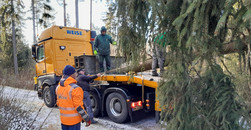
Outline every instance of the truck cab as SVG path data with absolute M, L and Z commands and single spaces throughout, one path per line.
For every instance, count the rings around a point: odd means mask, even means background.
M 36 44 L 32 45 L 32 56 L 36 63 L 36 76 L 34 77 L 35 87 L 35 91 L 36 89 L 40 98 L 44 99 L 45 104 L 49 107 L 54 107 L 56 100 L 55 93 L 55 89 L 60 78 L 61 78 L 63 69 L 65 65 L 70 65 L 75 67 L 74 57 L 82 55 L 93 55 L 93 41 L 97 32 L 88 30 L 67 27 L 57 26 L 53 26 L 43 31 L 41 35 L 40 35 Z

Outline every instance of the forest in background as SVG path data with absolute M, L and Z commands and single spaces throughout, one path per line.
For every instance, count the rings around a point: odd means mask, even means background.
M 0 59 L 0 82 L 2 85 L 6 85 L 10 86 L 17 87 L 24 81 L 28 81 L 25 84 L 29 86 L 28 89 L 33 89 L 32 81 L 35 74 L 35 68 L 34 70 L 35 63 L 32 59 L 31 54 L 31 50 L 25 38 L 24 39 L 24 34 L 23 30 L 25 27 L 25 22 L 32 19 L 32 17 L 24 17 L 26 13 L 32 13 L 32 7 L 34 7 L 35 20 L 35 28 L 29 27 L 31 31 L 30 35 L 33 35 L 32 30 L 36 30 L 40 27 L 44 29 L 52 25 L 54 17 L 53 16 L 54 11 L 50 4 L 50 0 L 31 0 L 35 3 L 31 5 L 24 5 L 23 0 L 2 0 L 0 3 L 0 18 L 1 16 L 0 25 L 0 54 L 1 52 Z M 29 11 L 25 12 L 25 6 L 31 7 Z M 21 80 L 16 80 L 16 78 L 19 79 Z M 36 39 L 33 40 L 36 42 Z
M 160 93 L 159 99 L 162 109 L 161 120 L 168 122 L 166 128 L 173 129 L 241 129 L 243 122 L 250 122 L 251 84 L 251 35 L 251 2 L 248 0 L 183 0 L 127 0 L 107 0 L 109 7 L 105 21 L 110 34 L 118 40 L 119 46 L 118 52 L 122 52 L 130 64 L 136 65 L 140 62 L 145 61 L 147 56 L 146 48 L 147 44 L 153 44 L 151 40 L 160 33 L 165 33 L 164 40 L 154 44 L 160 44 L 164 47 L 170 48 L 166 60 L 167 68 L 163 79 L 158 89 Z M 0 12 L 1 16 L 0 25 L 0 79 L 6 79 L 0 81 L 1 85 L 17 86 L 24 81 L 31 81 L 34 74 L 34 62 L 31 57 L 31 53 L 30 48 L 25 41 L 22 31 L 25 20 L 32 18 L 23 18 L 24 10 L 24 6 L 21 0 L 4 0 L 0 2 Z M 49 0 L 35 0 L 34 5 L 41 8 L 35 11 L 37 15 L 36 22 L 36 26 L 49 27 L 53 21 L 52 13 L 53 9 L 50 5 Z M 19 75 L 18 79 L 24 79 L 16 81 L 15 68 L 15 60 L 14 56 L 16 56 Z M 32 90 L 32 83 L 28 83 L 30 84 Z

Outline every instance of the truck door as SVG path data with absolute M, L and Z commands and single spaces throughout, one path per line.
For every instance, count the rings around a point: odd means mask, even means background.
M 36 47 L 36 53 L 37 51 L 36 56 L 36 62 L 37 60 L 36 69 L 37 76 L 41 76 L 46 74 L 46 69 L 45 65 L 46 67 L 45 61 L 44 48 L 44 44 L 42 44 Z

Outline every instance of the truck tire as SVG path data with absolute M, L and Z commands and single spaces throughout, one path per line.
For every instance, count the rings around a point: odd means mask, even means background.
M 129 113 L 126 100 L 121 94 L 117 93 L 114 92 L 114 93 L 109 94 L 106 100 L 106 110 L 108 115 L 111 120 L 117 123 L 121 123 L 126 122 L 129 118 Z
M 100 100 L 97 94 L 93 92 L 90 92 L 91 106 L 92 106 L 93 116 L 95 117 L 99 116 L 101 108 L 100 105 L 100 103 L 101 105 Z
M 50 108 L 55 106 L 56 100 L 55 95 L 52 90 L 51 90 L 49 86 L 46 86 L 43 91 L 43 96 L 44 102 L 48 108 L 49 106 Z

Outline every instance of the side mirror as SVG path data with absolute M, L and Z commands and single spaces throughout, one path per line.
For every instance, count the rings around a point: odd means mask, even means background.
M 34 45 L 32 45 L 32 59 L 36 61 L 36 57 L 37 59 L 36 54 L 36 46 Z

